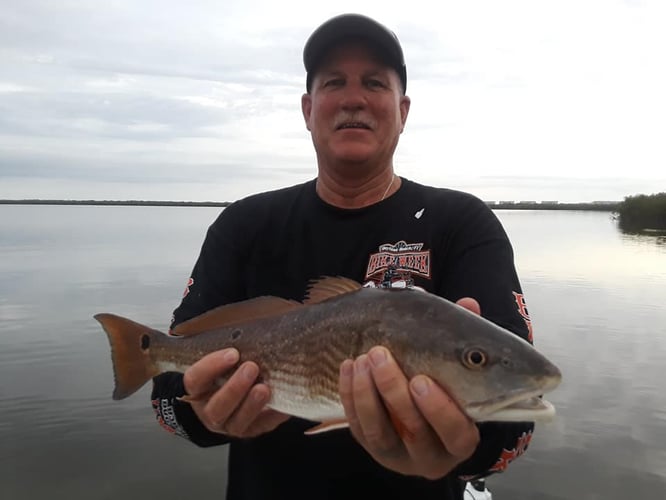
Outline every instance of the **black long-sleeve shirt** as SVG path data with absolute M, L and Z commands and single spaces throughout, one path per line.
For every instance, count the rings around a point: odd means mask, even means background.
M 403 179 L 401 188 L 391 197 L 369 207 L 349 210 L 330 206 L 317 197 L 314 181 L 276 191 L 250 196 L 227 207 L 210 227 L 179 307 L 174 311 L 173 326 L 220 305 L 267 294 L 302 301 L 309 281 L 324 276 L 343 276 L 376 286 L 416 286 L 453 301 L 468 296 L 477 299 L 484 317 L 531 341 L 531 325 L 514 265 L 512 247 L 498 219 L 483 202 L 469 194 L 451 190 L 428 187 Z M 446 477 L 434 481 L 394 473 L 377 464 L 345 429 L 309 437 L 302 432 L 313 423 L 293 418 L 271 432 L 252 439 L 232 439 L 207 431 L 188 405 L 174 399 L 184 393 L 181 374 L 169 373 L 155 377 L 152 400 L 162 426 L 202 446 L 230 444 L 227 499 L 329 499 L 356 498 L 366 489 L 375 498 L 463 499 L 464 478 L 478 477 L 501 471 L 526 449 L 533 432 L 533 423 L 477 423 L 482 438 L 473 456 Z

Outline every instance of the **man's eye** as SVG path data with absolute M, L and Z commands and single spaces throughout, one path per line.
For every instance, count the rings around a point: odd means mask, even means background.
M 340 86 L 344 84 L 344 80 L 340 78 L 336 78 L 334 79 L 327 80 L 323 83 L 325 87 L 331 87 Z
M 381 88 L 385 87 L 384 83 L 382 81 L 374 79 L 371 79 L 367 81 L 367 86 L 371 88 Z

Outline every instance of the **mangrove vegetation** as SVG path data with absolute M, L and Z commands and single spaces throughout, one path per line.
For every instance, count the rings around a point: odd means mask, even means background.
M 620 203 L 617 209 L 620 229 L 627 232 L 633 232 L 647 230 L 666 230 L 666 192 L 662 192 L 657 194 L 647 195 L 643 194 L 625 197 L 624 201 Z

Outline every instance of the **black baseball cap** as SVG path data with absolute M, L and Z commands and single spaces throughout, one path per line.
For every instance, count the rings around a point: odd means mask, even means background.
M 383 25 L 369 17 L 358 14 L 343 14 L 332 18 L 325 22 L 314 31 L 306 42 L 303 53 L 304 64 L 307 73 L 306 88 L 309 93 L 314 74 L 326 53 L 336 44 L 344 40 L 357 38 L 365 40 L 374 48 L 387 65 L 395 69 L 400 78 L 404 92 L 406 92 L 406 67 L 403 52 L 397 37 L 394 33 Z

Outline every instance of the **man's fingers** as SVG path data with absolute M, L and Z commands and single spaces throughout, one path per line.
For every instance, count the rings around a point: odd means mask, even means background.
M 211 425 L 218 428 L 224 428 L 227 433 L 226 421 L 234 414 L 244 401 L 251 390 L 259 373 L 258 366 L 253 362 L 245 362 L 238 369 L 225 383 L 223 387 L 216 391 L 210 398 L 203 409 L 206 421 Z
M 353 376 L 354 362 L 348 358 L 340 365 L 339 388 L 339 392 L 342 405 L 351 430 L 352 434 L 359 435 L 360 431 L 360 427 L 358 423 L 358 418 L 356 414 L 353 397 Z
M 289 419 L 290 415 L 281 413 L 271 409 L 265 408 L 261 412 L 253 422 L 252 426 L 247 430 L 247 437 L 252 437 L 272 430 Z
M 228 372 L 239 362 L 239 354 L 236 349 L 230 348 L 206 355 L 185 371 L 183 382 L 188 395 L 183 399 L 189 402 L 203 424 L 211 431 L 241 437 L 255 436 L 271 430 L 288 419 L 290 416 L 265 408 L 270 399 L 270 388 L 264 384 L 256 384 L 260 369 L 256 363 L 249 361 L 242 364 L 229 376 Z M 218 381 L 221 377 L 228 377 L 221 388 Z
M 372 367 L 367 355 L 361 355 L 354 362 L 353 385 L 353 394 L 355 410 L 362 436 L 369 451 L 386 456 L 396 454 L 403 451 L 402 444 L 388 415 L 384 403 L 377 390 L 371 371 Z
M 424 416 L 430 423 L 433 429 L 450 454 L 460 460 L 467 458 L 474 452 L 479 441 L 479 434 L 476 426 L 450 397 L 447 393 L 426 376 L 418 375 L 411 380 L 409 385 L 415 403 Z
M 264 384 L 257 384 L 251 388 L 247 395 L 233 413 L 224 422 L 224 431 L 231 435 L 245 435 L 249 428 L 254 424 L 262 410 L 270 398 L 270 389 Z
M 455 303 L 471 311 L 480 316 L 480 306 L 478 302 L 474 299 L 470 297 L 464 297 L 460 299 Z
M 184 386 L 187 394 L 194 399 L 207 394 L 216 389 L 216 380 L 226 372 L 235 366 L 239 359 L 239 353 L 234 347 L 211 353 L 203 357 L 186 370 L 183 379 Z
M 373 380 L 384 403 L 392 417 L 394 426 L 399 426 L 395 429 L 404 441 L 409 441 L 422 432 L 427 428 L 427 424 L 413 404 L 406 377 L 387 349 L 383 347 L 375 347 L 370 350 L 368 355 L 371 362 Z
M 359 356 L 355 361 L 347 360 L 341 364 L 339 386 L 340 398 L 353 435 L 372 457 L 386 467 L 404 474 L 416 473 L 430 479 L 440 478 L 473 453 L 479 441 L 478 429 L 474 424 L 441 387 L 426 376 L 418 375 L 409 381 L 386 347 L 375 346 L 365 355 Z
M 396 430 L 410 456 L 417 457 L 425 462 L 430 462 L 441 456 L 442 446 L 427 420 L 415 405 L 410 390 L 408 380 L 387 349 L 383 347 L 375 347 L 369 351 L 369 356 L 372 361 L 372 374 L 379 393 L 390 413 Z

